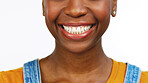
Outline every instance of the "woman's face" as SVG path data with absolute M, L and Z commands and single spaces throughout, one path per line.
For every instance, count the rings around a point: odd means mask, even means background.
M 106 30 L 109 24 L 110 18 L 110 16 L 112 12 L 112 10 L 116 10 L 116 0 L 112 1 L 114 0 L 44 0 L 43 3 L 43 8 L 47 26 L 51 33 L 55 38 L 56 39 L 56 43 L 61 46 L 65 49 L 71 52 L 78 53 L 85 51 L 86 51 L 96 45 L 100 41 L 101 37 Z

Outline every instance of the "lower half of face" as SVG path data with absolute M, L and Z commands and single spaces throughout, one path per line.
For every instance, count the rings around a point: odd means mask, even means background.
M 57 45 L 61 46 L 62 48 L 67 50 L 71 52 L 78 53 L 86 51 L 91 48 L 92 48 L 96 45 L 97 45 L 100 40 L 102 35 L 103 35 L 107 28 L 109 24 L 110 18 L 110 0 L 97 0 L 93 2 L 94 1 L 83 0 L 76 4 L 76 3 L 70 0 L 66 0 L 60 3 L 52 0 L 48 0 L 45 7 L 46 14 L 45 12 L 46 23 L 48 28 L 51 33 L 55 38 L 57 43 Z

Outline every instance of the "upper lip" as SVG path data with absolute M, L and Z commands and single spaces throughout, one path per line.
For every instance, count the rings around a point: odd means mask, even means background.
M 61 23 L 57 25 L 71 26 L 84 26 L 93 25 L 97 23 Z

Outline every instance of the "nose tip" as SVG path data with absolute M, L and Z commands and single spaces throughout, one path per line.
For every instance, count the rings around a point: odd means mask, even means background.
M 86 15 L 88 12 L 87 8 L 81 4 L 79 3 L 72 3 L 74 4 L 69 4 L 66 8 L 65 6 L 64 13 L 67 15 L 75 18 L 80 17 Z

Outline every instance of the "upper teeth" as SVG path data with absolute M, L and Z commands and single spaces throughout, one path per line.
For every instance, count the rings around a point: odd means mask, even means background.
M 78 27 L 70 26 L 65 26 L 63 25 L 65 31 L 66 31 L 73 34 L 79 34 L 84 33 L 84 32 L 89 30 L 91 28 L 91 24 L 90 26 L 76 26 Z

